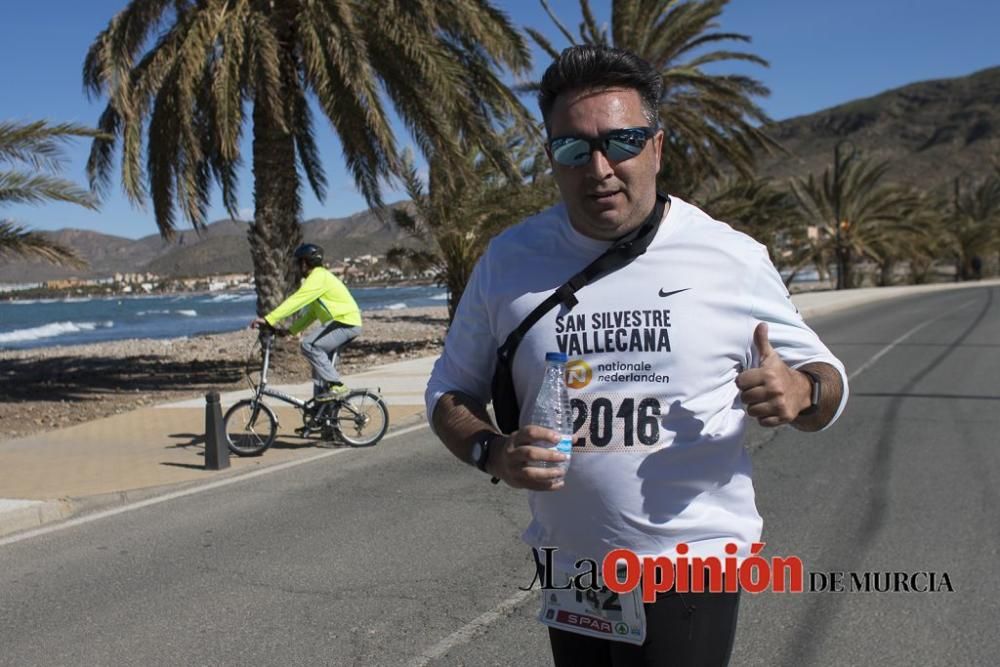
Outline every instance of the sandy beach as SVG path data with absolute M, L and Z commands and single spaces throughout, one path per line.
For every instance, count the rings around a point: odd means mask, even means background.
M 0 441 L 51 430 L 158 403 L 195 397 L 213 389 L 227 391 L 247 387 L 244 373 L 256 339 L 256 332 L 244 330 L 229 333 L 170 339 L 136 339 L 86 345 L 0 351 Z M 445 306 L 364 312 L 364 333 L 345 349 L 338 368 L 348 374 L 392 361 L 439 354 L 446 328 L 447 312 Z M 293 341 L 289 353 L 279 355 L 272 366 L 271 382 L 305 382 L 310 378 L 309 369 Z

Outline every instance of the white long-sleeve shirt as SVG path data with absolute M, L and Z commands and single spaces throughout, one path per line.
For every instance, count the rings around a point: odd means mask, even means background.
M 741 370 L 757 365 L 752 333 L 759 322 L 768 322 L 770 342 L 786 364 L 794 368 L 811 362 L 825 362 L 840 370 L 845 393 L 834 421 L 848 400 L 845 369 L 800 317 L 763 245 L 675 197 L 646 253 L 625 267 L 580 289 L 574 309 L 554 308 L 528 332 L 516 353 L 513 370 L 523 426 L 542 380 L 544 353 L 557 350 L 568 353 L 567 381 L 574 415 L 574 448 L 565 486 L 558 491 L 529 493 L 533 519 L 523 535 L 528 545 L 558 547 L 557 560 L 568 568 L 578 558 L 602 559 L 612 548 L 630 548 L 640 556 L 673 556 L 678 542 L 689 544 L 689 556 L 725 556 L 724 545 L 735 542 L 740 559 L 749 554 L 749 544 L 760 539 L 762 521 L 755 507 L 750 458 L 743 447 L 745 413 L 735 381 Z M 492 241 L 471 277 L 426 390 L 428 418 L 442 394 L 458 390 L 488 403 L 496 350 L 510 332 L 549 294 L 603 252 L 610 244 L 581 235 L 570 225 L 564 206 L 559 204 L 507 230 Z

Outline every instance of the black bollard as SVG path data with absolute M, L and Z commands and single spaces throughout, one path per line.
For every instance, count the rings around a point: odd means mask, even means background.
M 208 470 L 222 470 L 230 467 L 229 456 L 229 451 L 225 434 L 219 393 L 214 390 L 206 394 L 205 435 L 205 460 L 204 467 Z

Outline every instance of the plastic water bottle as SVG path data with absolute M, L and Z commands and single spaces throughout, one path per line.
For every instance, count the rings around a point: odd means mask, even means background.
M 548 441 L 536 442 L 535 445 L 556 449 L 567 456 L 571 456 L 572 438 L 570 402 L 565 382 L 565 367 L 568 355 L 560 352 L 551 352 L 546 354 L 546 364 L 544 377 L 530 416 L 529 424 L 545 427 L 557 432 L 561 435 L 560 443 L 554 444 Z M 565 472 L 571 463 L 568 459 L 562 462 L 541 462 L 534 465 L 538 467 L 559 467 Z

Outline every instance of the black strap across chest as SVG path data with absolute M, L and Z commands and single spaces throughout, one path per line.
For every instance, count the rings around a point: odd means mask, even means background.
M 625 266 L 637 257 L 645 253 L 656 233 L 668 200 L 665 195 L 657 193 L 656 203 L 653 210 L 642 225 L 617 241 L 596 259 L 558 288 L 529 314 L 508 336 L 504 343 L 497 349 L 498 359 L 508 366 L 512 366 L 512 360 L 521 341 L 528 331 L 550 310 L 560 303 L 571 309 L 578 303 L 575 293 L 583 287 L 599 278 Z

